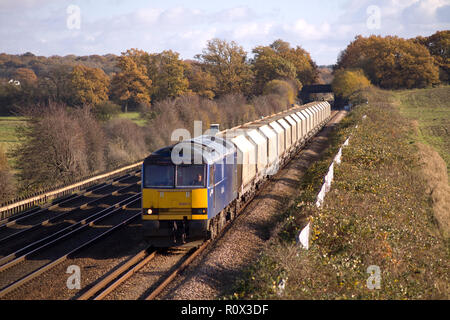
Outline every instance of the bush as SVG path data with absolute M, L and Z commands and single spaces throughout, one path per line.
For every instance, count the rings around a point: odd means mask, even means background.
M 121 107 L 118 105 L 110 101 L 106 101 L 97 105 L 96 107 L 92 109 L 92 112 L 97 120 L 104 121 L 106 121 L 117 115 L 121 112 Z
M 20 128 L 19 135 L 20 144 L 12 150 L 12 154 L 16 161 L 22 187 L 27 191 L 33 191 L 39 188 L 45 188 L 60 184 L 71 182 L 88 174 L 89 170 L 87 158 L 87 148 L 84 133 L 84 124 L 77 121 L 74 115 L 68 112 L 65 105 L 49 102 L 49 106 L 39 105 L 20 110 L 22 114 L 29 117 L 28 126 Z
M 145 137 L 143 129 L 129 119 L 122 119 L 116 118 L 111 120 L 106 124 L 105 129 L 108 142 L 107 145 L 107 161 L 110 168 L 112 168 L 137 161 L 147 156 L 148 150 L 145 141 Z
M 9 199 L 14 196 L 15 192 L 15 187 L 13 174 L 10 170 L 7 160 L 7 158 L 2 146 L 0 146 L 0 204 L 5 202 Z

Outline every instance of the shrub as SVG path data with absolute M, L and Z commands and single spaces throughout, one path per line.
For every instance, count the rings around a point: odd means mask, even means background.
M 12 172 L 11 172 L 8 164 L 6 155 L 2 146 L 0 146 L 0 204 L 5 202 L 15 194 L 15 189 L 14 178 Z
M 76 179 L 87 175 L 89 170 L 87 159 L 87 150 L 83 127 L 75 118 L 73 114 L 67 112 L 66 106 L 51 102 L 48 106 L 42 105 L 37 105 L 21 110 L 22 114 L 29 117 L 28 126 L 20 128 L 19 135 L 20 144 L 12 150 L 12 155 L 16 160 L 20 180 L 23 188 L 29 191 L 42 187 L 50 187 L 56 184 L 68 183 Z
M 110 101 L 106 101 L 97 105 L 96 107 L 92 109 L 92 113 L 94 114 L 95 118 L 101 121 L 106 121 L 117 115 L 121 112 L 121 107 L 118 105 Z
M 116 167 L 120 165 L 127 164 L 141 159 L 146 156 L 148 152 L 145 140 L 143 129 L 129 119 L 122 119 L 116 118 L 109 121 L 105 126 L 106 136 L 108 137 L 107 150 L 107 160 L 109 167 Z

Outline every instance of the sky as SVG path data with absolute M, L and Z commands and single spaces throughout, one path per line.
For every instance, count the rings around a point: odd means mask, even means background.
M 206 0 L 128 0 L 0 0 L 0 53 L 21 54 L 28 52 L 43 56 L 64 55 L 119 54 L 131 48 L 136 48 L 151 52 L 160 52 L 168 49 L 178 52 L 183 59 L 192 59 L 204 49 L 208 40 L 215 38 L 238 42 L 250 55 L 255 46 L 271 44 L 274 40 L 281 39 L 290 43 L 292 47 L 299 46 L 307 50 L 318 65 L 330 65 L 335 63 L 340 52 L 358 35 L 394 35 L 406 38 L 431 35 L 437 31 L 450 29 L 450 0 L 269 0 L 226 1 Z

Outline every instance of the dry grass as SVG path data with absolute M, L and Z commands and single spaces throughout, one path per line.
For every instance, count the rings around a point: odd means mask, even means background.
M 419 157 L 424 175 L 427 182 L 427 186 L 426 191 L 430 196 L 432 200 L 434 214 L 440 228 L 445 238 L 450 238 L 450 187 L 448 183 L 447 169 L 446 164 L 437 152 L 431 147 L 421 143 L 416 143 L 419 150 Z

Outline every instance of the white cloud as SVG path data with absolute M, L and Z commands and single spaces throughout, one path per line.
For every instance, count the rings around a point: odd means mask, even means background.
M 68 30 L 66 26 L 66 6 L 75 1 L 37 0 L 0 0 L 0 36 L 2 40 L 0 44 L 0 52 L 21 53 L 29 51 L 47 55 L 120 53 L 132 47 L 154 52 L 171 49 L 180 53 L 183 58 L 191 58 L 205 47 L 206 41 L 215 37 L 236 41 L 249 52 L 257 45 L 267 45 L 280 38 L 291 43 L 292 46 L 300 45 L 311 53 L 312 57 L 320 64 L 330 64 L 335 62 L 337 56 L 358 33 L 367 36 L 373 33 L 384 35 L 391 34 L 403 37 L 413 37 L 417 35 L 427 35 L 439 30 L 449 29 L 450 0 L 349 0 L 343 8 L 343 14 L 334 18 L 317 16 L 315 21 L 304 13 L 294 20 L 285 20 L 278 12 L 262 13 L 255 7 L 240 6 L 214 11 L 209 11 L 188 7 L 175 7 L 166 9 L 147 7 L 119 15 L 93 19 L 84 18 L 82 8 L 82 21 L 80 30 Z M 367 26 L 367 7 L 375 3 L 379 6 L 381 13 L 381 29 L 369 30 Z

